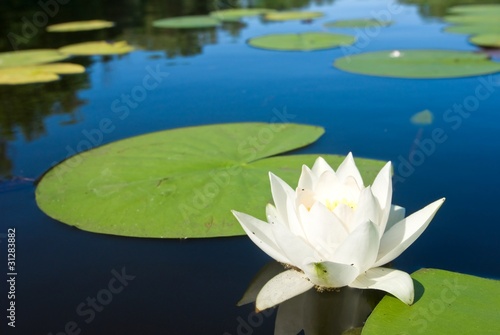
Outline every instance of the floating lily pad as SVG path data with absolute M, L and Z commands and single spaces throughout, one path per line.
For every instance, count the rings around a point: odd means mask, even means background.
M 500 24 L 497 25 L 485 22 L 487 23 L 467 24 L 453 25 L 449 26 L 444 29 L 447 32 L 451 33 L 472 34 L 481 34 L 500 33 Z
M 67 54 L 64 54 L 59 51 L 55 49 L 32 49 L 34 50 L 29 50 L 6 52 L 0 53 L 0 68 L 9 67 L 29 65 L 40 64 L 58 61 L 63 60 L 69 57 Z
M 85 68 L 79 64 L 65 63 L 50 63 L 52 64 L 32 65 L 18 67 L 0 68 L 0 85 L 14 85 L 49 82 L 60 79 L 59 74 L 76 74 L 85 72 Z
M 219 20 L 226 21 L 239 21 L 241 18 L 251 16 L 257 16 L 276 11 L 274 9 L 258 8 L 239 8 L 237 9 L 229 9 L 214 11 L 210 13 L 211 16 Z
M 65 46 L 60 48 L 59 51 L 65 54 L 74 55 L 110 55 L 125 54 L 130 52 L 135 49 L 125 41 L 112 42 L 104 41 L 96 41 L 94 42 L 86 42 Z
M 267 13 L 264 18 L 270 21 L 278 21 L 299 20 L 309 20 L 320 17 L 324 16 L 323 12 L 301 11 L 288 11 L 284 12 L 279 12 Z
M 404 304 L 392 296 L 386 296 L 375 308 L 363 328 L 362 335 L 411 334 L 500 334 L 499 312 L 500 308 L 500 281 L 486 279 L 478 277 L 435 269 L 421 269 L 412 274 L 415 285 L 415 303 L 410 306 Z
M 482 24 L 480 25 L 489 24 L 496 24 L 500 23 L 500 14 L 495 15 L 450 15 L 443 17 L 443 20 L 450 23 L 459 24 Z
M 415 124 L 416 125 L 427 125 L 432 124 L 433 120 L 434 117 L 432 112 L 428 110 L 424 110 L 413 115 L 410 119 L 411 123 Z
M 153 26 L 159 28 L 182 29 L 186 29 L 209 28 L 218 26 L 222 23 L 218 19 L 212 16 L 204 15 L 200 15 L 196 16 L 188 16 L 160 19 L 153 22 Z
M 500 63 L 492 62 L 487 55 L 477 53 L 462 51 L 434 50 L 396 50 L 392 51 L 382 51 L 352 55 L 337 59 L 334 63 L 335 67 L 346 71 L 360 74 L 401 78 L 449 78 L 480 75 L 484 74 L 493 73 L 500 71 Z
M 55 219 L 87 231 L 124 236 L 173 238 L 230 236 L 246 234 L 231 214 L 230 209 L 239 209 L 265 220 L 265 205 L 272 201 L 267 171 L 272 171 L 292 185 L 296 185 L 303 164 L 313 165 L 317 155 L 274 156 L 310 144 L 323 134 L 324 130 L 320 127 L 292 124 L 238 123 L 183 128 L 158 132 L 119 141 L 73 156 L 47 172 L 36 187 L 36 198 L 39 208 Z M 364 176 L 369 184 L 385 163 L 379 161 L 355 159 Z M 335 167 L 341 163 L 343 156 L 324 155 L 325 159 Z
M 352 45 L 355 41 L 355 37 L 350 35 L 342 34 L 336 34 L 317 32 L 307 32 L 309 33 L 286 34 L 274 34 L 257 37 L 248 40 L 248 44 L 255 47 L 270 50 L 293 51 L 306 51 L 326 49 L 337 47 L 343 45 Z
M 493 33 L 491 34 L 482 34 L 473 36 L 468 40 L 472 43 L 483 47 L 496 48 L 500 48 L 500 33 Z
M 463 5 L 455 6 L 451 7 L 448 11 L 449 13 L 453 13 L 471 15 L 485 15 L 500 14 L 500 4 L 481 4 L 479 5 Z
M 114 26 L 114 22 L 102 20 L 89 20 L 87 21 L 78 21 L 62 23 L 47 26 L 46 30 L 49 32 L 70 32 L 81 31 L 98 30 L 112 27 Z
M 325 27 L 342 28 L 353 28 L 358 27 L 363 28 L 370 27 L 374 27 L 378 26 L 383 27 L 391 25 L 394 22 L 390 21 L 381 21 L 374 19 L 351 19 L 347 20 L 340 20 L 328 22 L 324 24 Z

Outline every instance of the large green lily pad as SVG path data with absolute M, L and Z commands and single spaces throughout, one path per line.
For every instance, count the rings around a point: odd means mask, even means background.
M 194 16 L 188 16 L 160 19 L 153 22 L 153 26 L 159 28 L 182 29 L 190 29 L 209 28 L 219 26 L 222 22 L 216 18 L 212 16 L 206 15 L 196 15 Z
M 83 56 L 88 55 L 112 55 L 125 54 L 130 52 L 135 49 L 125 41 L 110 42 L 106 41 L 96 41 L 94 42 L 86 42 L 74 44 L 66 46 L 60 48 L 59 51 L 65 54 L 74 55 L 79 55 Z
M 486 22 L 487 23 L 467 24 L 452 25 L 445 28 L 444 31 L 451 33 L 470 34 L 481 34 L 500 33 L 500 24 L 493 24 Z
M 460 5 L 451 7 L 447 12 L 457 14 L 476 15 L 485 15 L 500 14 L 500 4 L 481 4 L 477 5 Z
M 475 35 L 470 38 L 469 41 L 470 42 L 476 45 L 484 47 L 495 48 L 500 48 L 500 33 L 493 33 L 491 34 L 485 34 Z
M 335 67 L 346 71 L 360 74 L 401 78 L 449 78 L 481 75 L 500 71 L 500 63 L 493 62 L 489 59 L 488 55 L 463 51 L 433 50 L 396 50 L 392 51 L 382 51 L 352 55 L 337 59 L 334 63 Z
M 63 60 L 69 57 L 67 54 L 64 54 L 59 51 L 55 49 L 32 49 L 34 50 L 29 50 L 6 52 L 0 53 L 0 68 L 30 65 L 40 64 L 58 61 Z
M 254 47 L 270 50 L 291 51 L 308 51 L 334 48 L 339 46 L 352 45 L 355 41 L 355 37 L 350 35 L 342 34 L 337 34 L 318 32 L 307 32 L 309 33 L 285 34 L 273 34 L 252 38 L 248 40 L 248 44 Z
M 234 208 L 265 220 L 265 205 L 272 201 L 267 171 L 272 171 L 292 185 L 297 185 L 302 164 L 312 165 L 318 155 L 272 156 L 305 146 L 317 140 L 325 131 L 320 127 L 292 124 L 238 123 L 191 127 L 158 132 L 122 140 L 73 156 L 47 172 L 38 184 L 36 191 L 36 201 L 42 210 L 54 219 L 87 231 L 124 236 L 173 238 L 231 236 L 245 234 L 230 212 Z M 355 159 L 364 176 L 369 184 L 385 163 L 380 161 Z M 336 168 L 344 157 L 331 155 L 323 155 Z
M 412 274 L 415 285 L 415 302 L 412 306 L 408 306 L 392 296 L 385 296 L 369 317 L 362 331 L 362 335 L 424 334 L 468 334 L 495 335 L 500 334 L 500 321 L 499 317 L 500 309 L 500 281 L 488 279 L 436 269 L 421 269 Z
M 234 9 L 229 9 L 214 11 L 210 13 L 210 16 L 222 21 L 238 21 L 244 17 L 257 16 L 276 11 L 274 9 L 260 8 L 236 8 Z
M 286 11 L 284 12 L 277 12 L 267 13 L 264 18 L 270 21 L 278 21 L 299 20 L 312 20 L 312 19 L 324 16 L 324 13 L 320 12 L 308 11 Z
M 373 27 L 378 27 L 376 26 L 383 27 L 388 26 L 392 24 L 392 21 L 381 21 L 374 19 L 350 19 L 346 20 L 341 20 L 331 21 L 324 24 L 325 27 L 340 28 L 354 28 L 358 27 L 362 28 Z
M 114 26 L 114 22 L 102 20 L 88 20 L 86 21 L 77 21 L 61 23 L 47 26 L 46 29 L 49 32 L 70 32 L 81 31 L 98 30 L 112 27 Z
M 85 72 L 85 68 L 79 64 L 65 63 L 50 63 L 52 64 L 30 65 L 19 67 L 0 68 L 0 85 L 15 85 L 50 82 L 60 79 L 60 74 L 76 74 Z

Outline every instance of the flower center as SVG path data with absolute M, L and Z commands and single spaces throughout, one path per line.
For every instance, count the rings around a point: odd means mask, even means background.
M 351 201 L 345 198 L 341 198 L 343 199 L 337 199 L 332 201 L 328 200 L 326 200 L 326 204 L 325 204 L 328 209 L 333 212 L 338 205 L 342 204 L 346 205 L 352 209 L 356 209 L 357 207 L 357 203 L 353 201 Z

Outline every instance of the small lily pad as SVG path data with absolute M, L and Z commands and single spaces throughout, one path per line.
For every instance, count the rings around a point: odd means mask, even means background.
M 248 40 L 248 44 L 254 47 L 270 50 L 289 51 L 309 51 L 333 48 L 344 45 L 352 45 L 355 41 L 355 37 L 350 35 L 342 34 L 337 34 L 318 32 L 307 32 L 309 33 L 285 34 L 271 34 L 253 38 Z
M 374 19 L 350 19 L 348 20 L 338 20 L 325 23 L 324 26 L 330 28 L 330 27 L 335 28 L 353 28 L 360 27 L 358 28 L 375 27 L 383 27 L 391 25 L 394 22 L 390 21 L 381 21 Z
M 411 123 L 412 123 L 416 125 L 427 125 L 432 124 L 433 120 L 434 117 L 432 112 L 426 109 L 426 110 L 417 113 L 413 115 L 410 119 Z
M 87 21 L 77 21 L 61 23 L 47 26 L 46 29 L 49 32 L 70 32 L 81 31 L 98 30 L 112 27 L 114 26 L 114 22 L 102 20 L 89 20 Z
M 85 68 L 79 64 L 65 63 L 50 63 L 52 64 L 31 65 L 20 67 L 0 68 L 0 85 L 14 85 L 49 82 L 59 80 L 59 74 L 76 74 L 85 72 Z
M 360 74 L 401 78 L 450 78 L 481 75 L 500 71 L 500 64 L 490 60 L 488 55 L 463 51 L 435 50 L 394 50 L 392 51 L 382 51 L 358 54 L 337 59 L 334 63 L 335 67 L 346 71 Z
M 262 15 L 268 13 L 275 12 L 275 9 L 257 8 L 239 8 L 235 9 L 229 9 L 214 11 L 210 13 L 210 16 L 222 21 L 239 21 L 242 17 L 257 16 Z
M 489 34 L 483 34 L 472 36 L 469 40 L 470 42 L 474 44 L 482 47 L 495 48 L 500 48 L 500 33 L 493 33 Z
M 125 139 L 81 153 L 64 161 L 47 172 L 39 182 L 36 191 L 36 200 L 40 208 L 48 215 L 60 221 L 87 231 L 124 236 L 174 238 L 246 235 L 229 210 L 244 208 L 247 213 L 265 220 L 265 205 L 272 200 L 267 172 L 272 171 L 292 185 L 296 185 L 303 164 L 312 164 L 318 155 L 303 155 L 281 156 L 276 155 L 305 146 L 317 140 L 325 131 L 321 127 L 293 124 L 237 123 L 192 127 L 163 131 Z M 357 159 L 356 162 L 368 185 L 385 163 L 380 161 Z M 332 166 L 338 166 L 345 157 L 329 155 L 323 155 Z
M 464 24 L 452 25 L 445 28 L 444 31 L 451 33 L 470 34 L 483 34 L 500 33 L 500 24 L 496 25 L 485 22 L 487 23 L 468 24 Z
M 272 21 L 278 21 L 299 20 L 309 20 L 320 17 L 324 16 L 324 13 L 320 12 L 310 11 L 287 11 L 283 12 L 276 12 L 268 13 L 263 17 L 267 20 Z
M 206 15 L 197 15 L 195 16 L 188 16 L 160 19 L 153 22 L 153 26 L 159 28 L 182 29 L 189 29 L 210 28 L 219 26 L 222 22 L 216 18 L 212 16 Z
M 32 49 L 34 50 L 29 50 L 6 52 L 0 53 L 0 68 L 9 67 L 29 65 L 40 64 L 58 61 L 63 60 L 69 57 L 67 54 L 64 54 L 59 51 L 55 49 Z
M 395 297 L 387 295 L 382 300 L 375 308 L 367 320 L 361 335 L 410 334 L 500 334 L 500 323 L 498 318 L 500 309 L 500 281 L 487 279 L 458 273 L 435 269 L 421 269 L 412 274 L 415 286 L 415 303 L 410 306 L 404 304 Z
M 457 14 L 476 15 L 487 15 L 500 14 L 500 4 L 480 4 L 476 5 L 460 5 L 451 7 L 447 12 Z
M 110 55 L 125 54 L 130 52 L 135 49 L 125 41 L 112 42 L 104 41 L 96 41 L 94 42 L 86 42 L 65 46 L 60 48 L 59 51 L 65 54 L 72 55 L 79 55 L 83 56 L 88 55 Z
M 500 14 L 495 15 L 449 15 L 442 18 L 446 22 L 463 25 L 464 24 L 493 24 L 500 23 Z

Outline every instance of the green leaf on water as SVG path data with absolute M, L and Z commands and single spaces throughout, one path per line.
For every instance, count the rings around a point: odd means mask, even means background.
M 38 83 L 49 82 L 58 80 L 61 74 L 76 74 L 85 72 L 85 68 L 79 64 L 65 63 L 49 63 L 51 64 L 29 65 L 17 67 L 0 68 L 0 85 L 16 85 Z
M 487 15 L 500 14 L 500 4 L 480 4 L 476 5 L 460 5 L 451 7 L 447 12 L 455 14 L 474 15 Z
M 475 35 L 469 38 L 469 42 L 476 45 L 483 47 L 494 48 L 500 48 L 500 33 L 493 33 L 489 34 L 485 34 Z
M 265 220 L 265 205 L 272 201 L 268 176 L 271 171 L 296 187 L 303 163 L 311 166 L 318 155 L 275 156 L 307 145 L 317 140 L 325 131 L 321 127 L 293 124 L 237 123 L 181 128 L 148 134 L 119 141 L 73 156 L 47 172 L 39 182 L 36 191 L 36 200 L 41 210 L 56 220 L 92 232 L 125 236 L 171 238 L 232 236 L 245 234 L 230 210 L 234 209 L 245 212 Z M 356 158 L 356 163 L 362 172 L 366 183 L 371 183 L 385 162 Z M 334 167 L 339 165 L 344 157 L 332 155 L 322 155 Z
M 320 12 L 312 11 L 285 11 L 283 12 L 277 12 L 267 13 L 264 18 L 269 21 L 278 21 L 299 20 L 312 20 L 312 19 L 324 16 L 324 13 Z
M 183 29 L 196 29 L 218 27 L 221 23 L 221 21 L 215 17 L 207 15 L 195 15 L 193 16 L 187 16 L 167 18 L 155 20 L 152 25 L 157 28 Z
M 320 32 L 306 32 L 308 33 L 274 34 L 266 35 L 249 39 L 248 44 L 254 47 L 270 50 L 289 51 L 307 51 L 327 49 L 353 44 L 355 41 L 355 37 L 350 35 L 342 34 L 336 34 Z
M 500 303 L 500 281 L 487 279 L 464 274 L 435 269 L 421 269 L 411 275 L 414 281 L 415 291 L 415 303 L 410 306 L 406 305 L 393 296 L 387 295 L 375 308 L 363 328 L 362 335 L 422 334 L 470 334 L 493 335 L 500 334 L 500 323 L 499 319 Z
M 432 112 L 426 109 L 426 110 L 417 113 L 412 116 L 410 120 L 412 124 L 419 125 L 427 125 L 432 124 L 433 120 L 434 117 Z
M 83 56 L 88 55 L 114 55 L 125 54 L 130 52 L 135 49 L 125 41 L 110 42 L 106 41 L 96 41 L 94 42 L 86 42 L 74 44 L 66 46 L 60 48 L 59 51 L 65 54 L 72 55 L 79 55 Z
M 412 78 L 416 79 L 421 78 L 450 78 L 481 75 L 500 71 L 500 63 L 494 62 L 490 60 L 488 55 L 464 51 L 434 50 L 394 50 L 392 51 L 381 51 L 352 55 L 337 59 L 334 63 L 335 67 L 346 71 L 360 74 L 401 78 Z
M 353 28 L 360 27 L 358 28 L 375 27 L 383 27 L 391 25 L 394 22 L 390 21 L 381 21 L 374 19 L 350 19 L 346 20 L 341 20 L 331 21 L 324 24 L 325 27 L 332 28 Z
M 114 26 L 114 22 L 102 20 L 88 20 L 86 21 L 77 21 L 61 23 L 47 26 L 46 29 L 49 32 L 70 32 L 81 31 L 98 30 L 112 27 Z
M 453 25 L 449 26 L 444 29 L 445 32 L 453 33 L 468 34 L 481 34 L 500 33 L 500 25 L 490 24 L 492 23 L 484 22 L 486 23 L 466 24 L 461 24 Z
M 457 24 L 494 24 L 500 22 L 500 13 L 496 15 L 495 14 L 489 15 L 448 15 L 442 18 L 446 22 Z
M 0 68 L 12 67 L 30 65 L 40 64 L 64 60 L 70 56 L 62 53 L 58 50 L 54 49 L 31 49 L 33 50 L 14 51 L 8 52 L 4 52 L 0 53 Z
M 238 21 L 244 17 L 257 16 L 276 11 L 274 9 L 258 8 L 238 8 L 236 9 L 229 9 L 214 11 L 210 13 L 210 16 L 222 21 Z

